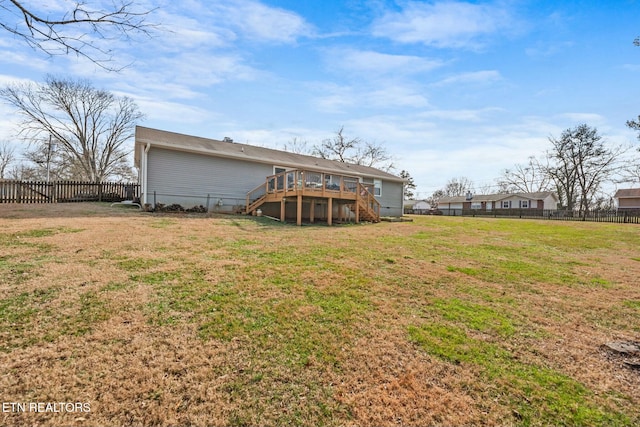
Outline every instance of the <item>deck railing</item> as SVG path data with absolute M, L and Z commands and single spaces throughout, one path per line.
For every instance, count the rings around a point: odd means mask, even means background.
M 266 188 L 265 193 L 273 193 L 303 190 L 323 192 L 327 191 L 353 193 L 357 192 L 358 178 L 346 176 L 306 170 L 290 170 L 267 177 Z
M 359 183 L 358 178 L 349 176 L 309 170 L 290 170 L 266 177 L 266 182 L 247 193 L 246 212 L 250 212 L 261 203 L 264 198 L 271 194 L 275 195 L 282 193 L 296 192 L 300 191 L 305 195 L 316 195 L 320 197 L 359 199 L 363 200 L 363 206 L 374 211 L 379 217 L 380 211 L 380 205 L 372 193 L 372 187 Z

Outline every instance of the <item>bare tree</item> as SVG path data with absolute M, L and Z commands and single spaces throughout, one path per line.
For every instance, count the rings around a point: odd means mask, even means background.
M 430 204 L 431 208 L 437 208 L 437 207 L 439 203 L 440 199 L 446 196 L 444 191 L 443 189 L 439 189 L 432 193 L 432 195 L 427 198 L 426 201 Z
M 73 172 L 74 178 L 98 182 L 117 174 L 128 161 L 128 157 L 132 150 L 127 144 L 134 134 L 136 122 L 144 117 L 133 100 L 127 97 L 117 97 L 109 92 L 95 88 L 87 81 L 66 80 L 48 76 L 44 84 L 31 83 L 11 85 L 0 90 L 0 97 L 16 109 L 23 118 L 20 128 L 19 134 L 23 139 L 40 146 L 40 150 L 44 152 L 44 145 L 49 144 L 49 138 L 53 138 L 57 144 L 57 155 Z
M 311 154 L 322 158 L 372 167 L 375 167 L 387 171 L 394 169 L 395 167 L 392 162 L 392 158 L 383 146 L 368 142 L 357 137 L 350 139 L 344 135 L 344 127 L 341 127 L 333 138 L 323 140 L 320 145 L 314 146 Z
M 472 181 L 469 178 L 461 176 L 463 177 L 455 177 L 450 179 L 444 187 L 443 192 L 445 196 L 453 197 L 466 195 L 474 186 Z
M 595 199 L 603 182 L 611 176 L 615 169 L 615 162 L 625 150 L 622 146 L 607 148 L 597 130 L 584 124 L 563 131 L 559 139 L 549 137 L 552 147 L 548 154 L 550 163 L 546 170 L 547 174 L 554 180 L 564 203 L 569 210 L 574 210 L 577 206 L 580 213 L 585 216 Z
M 308 141 L 300 139 L 294 137 L 288 142 L 284 144 L 283 149 L 285 151 L 297 154 L 311 154 L 311 150 L 310 150 L 308 145 Z
M 9 165 L 15 161 L 15 148 L 9 145 L 9 143 L 5 141 L 0 143 L 0 179 L 6 179 L 6 174 L 9 170 L 8 169 Z
M 636 185 L 640 183 L 640 157 L 636 156 L 631 158 L 627 160 L 623 166 L 619 169 L 620 177 L 614 182 L 619 183 L 629 183 L 633 185 Z
M 499 188 L 504 188 L 508 192 L 512 193 L 516 192 L 531 193 L 547 191 L 551 188 L 552 182 L 549 175 L 545 172 L 545 168 L 535 156 L 530 156 L 527 164 L 517 164 L 511 169 L 505 169 L 502 176 L 498 181 Z
M 0 19 L 0 27 L 26 42 L 27 46 L 50 55 L 57 55 L 73 53 L 89 60 L 106 69 L 113 69 L 108 66 L 112 59 L 113 52 L 99 43 L 100 40 L 129 39 L 134 34 L 149 35 L 154 25 L 148 24 L 145 20 L 150 11 L 136 11 L 133 6 L 135 2 L 124 0 L 112 0 L 110 8 L 101 10 L 102 2 L 94 1 L 98 5 L 93 6 L 86 1 L 68 2 L 73 5 L 58 15 L 42 10 L 37 10 L 34 3 L 14 0 L 0 0 L 0 11 L 4 11 Z

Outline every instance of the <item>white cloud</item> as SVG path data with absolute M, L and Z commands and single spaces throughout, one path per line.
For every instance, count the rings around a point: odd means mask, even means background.
M 314 31 L 311 25 L 306 22 L 302 17 L 293 12 L 284 9 L 271 7 L 255 1 L 247 0 L 227 0 L 212 7 L 223 16 L 219 16 L 218 24 L 223 23 L 238 30 L 241 36 L 251 40 L 268 43 L 295 43 L 299 37 L 312 35 Z
M 192 105 L 168 101 L 156 98 L 143 97 L 135 95 L 131 97 L 145 114 L 147 119 L 151 121 L 187 124 L 199 124 L 207 121 L 211 122 L 216 117 L 215 113 L 206 110 Z
M 461 73 L 444 79 L 436 83 L 435 86 L 455 85 L 462 84 L 487 84 L 502 80 L 502 76 L 498 71 L 492 70 L 485 70 L 483 71 L 478 71 Z
M 406 75 L 420 73 L 433 70 L 444 65 L 444 61 L 437 59 L 427 59 L 417 56 L 387 54 L 369 50 L 361 50 L 345 48 L 334 48 L 325 51 L 325 62 L 332 68 L 349 71 L 356 73 L 365 73 L 377 75 L 390 73 Z
M 317 86 L 317 90 L 320 94 L 316 97 L 315 104 L 317 109 L 324 112 L 337 113 L 344 113 L 353 109 L 364 111 L 374 108 L 383 108 L 387 109 L 398 108 L 423 108 L 429 105 L 427 97 L 415 86 L 389 83 L 382 83 L 375 85 L 364 84 L 359 86 L 351 86 L 327 84 Z
M 372 29 L 373 35 L 386 38 L 403 43 L 418 43 L 443 48 L 477 48 L 482 37 L 495 34 L 499 31 L 512 28 L 514 24 L 514 19 L 508 11 L 501 7 L 488 4 L 478 4 L 452 1 L 448 2 L 426 3 L 414 1 L 409 1 L 401 12 L 388 12 L 374 23 Z
M 468 122 L 477 122 L 487 120 L 486 116 L 503 111 L 502 109 L 498 108 L 487 107 L 482 109 L 474 110 L 470 109 L 456 110 L 438 110 L 423 112 L 418 115 L 420 117 L 426 119 L 431 119 L 455 121 Z
M 568 112 L 558 116 L 571 121 L 570 127 L 581 124 L 585 123 L 591 126 L 595 126 L 606 123 L 606 118 L 599 114 L 589 113 L 582 113 Z

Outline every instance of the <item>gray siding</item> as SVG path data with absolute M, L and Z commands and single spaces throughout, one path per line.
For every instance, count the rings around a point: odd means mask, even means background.
M 158 148 L 152 146 L 148 153 L 147 166 L 147 203 L 178 204 L 186 208 L 202 205 L 212 210 L 225 211 L 233 211 L 236 207 L 245 205 L 247 193 L 265 182 L 266 177 L 274 174 L 273 165 L 250 162 L 234 159 L 228 159 L 205 155 Z M 381 205 L 381 216 L 402 216 L 403 184 L 398 182 L 382 181 L 382 195 L 377 198 Z M 318 218 L 324 214 L 317 212 Z M 364 178 L 368 182 L 373 180 Z
M 403 183 L 384 181 L 382 183 L 381 196 L 377 198 L 381 205 L 381 216 L 389 216 L 398 217 L 403 215 L 402 203 L 404 194 L 403 193 Z
M 186 208 L 199 205 L 206 206 L 208 197 L 211 210 L 230 211 L 235 206 L 246 204 L 246 193 L 264 183 L 266 177 L 273 174 L 273 166 L 264 164 L 244 162 L 240 160 L 228 159 L 152 147 L 148 153 L 147 196 L 147 202 L 153 204 L 155 191 L 155 202 L 166 204 L 179 204 Z M 221 200 L 222 206 L 217 205 Z

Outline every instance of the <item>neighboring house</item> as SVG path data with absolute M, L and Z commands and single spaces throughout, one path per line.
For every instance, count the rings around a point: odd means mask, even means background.
M 416 201 L 411 199 L 405 199 L 403 203 L 404 208 L 403 210 L 405 214 L 410 213 L 412 212 Z
M 414 203 L 413 209 L 414 211 L 423 213 L 424 212 L 428 212 L 431 208 L 431 206 L 429 202 L 425 200 L 419 200 Z
M 615 193 L 614 198 L 617 199 L 618 209 L 620 211 L 640 211 L 640 189 L 620 189 Z
M 404 200 L 404 213 L 423 214 L 427 213 L 431 208 L 430 204 L 425 200 Z
M 520 209 L 543 210 L 556 210 L 560 199 L 552 192 L 540 192 L 536 193 L 497 194 L 489 195 L 477 195 L 467 194 L 466 196 L 444 197 L 438 201 L 438 209 L 445 212 L 449 210 L 472 210 L 489 212 L 494 210 L 503 209 Z
M 186 208 L 201 205 L 212 211 L 258 213 L 290 220 L 294 217 L 299 225 L 303 220 L 325 220 L 330 224 L 334 219 L 343 220 L 348 219 L 378 221 L 381 216 L 403 216 L 404 179 L 374 168 L 233 142 L 226 138 L 222 141 L 186 135 L 137 126 L 135 137 L 135 165 L 138 169 L 141 188 L 141 203 L 146 204 L 178 204 Z
M 431 206 L 429 202 L 425 200 L 412 200 L 410 201 L 405 201 L 405 213 L 414 214 L 428 214 L 431 210 Z

